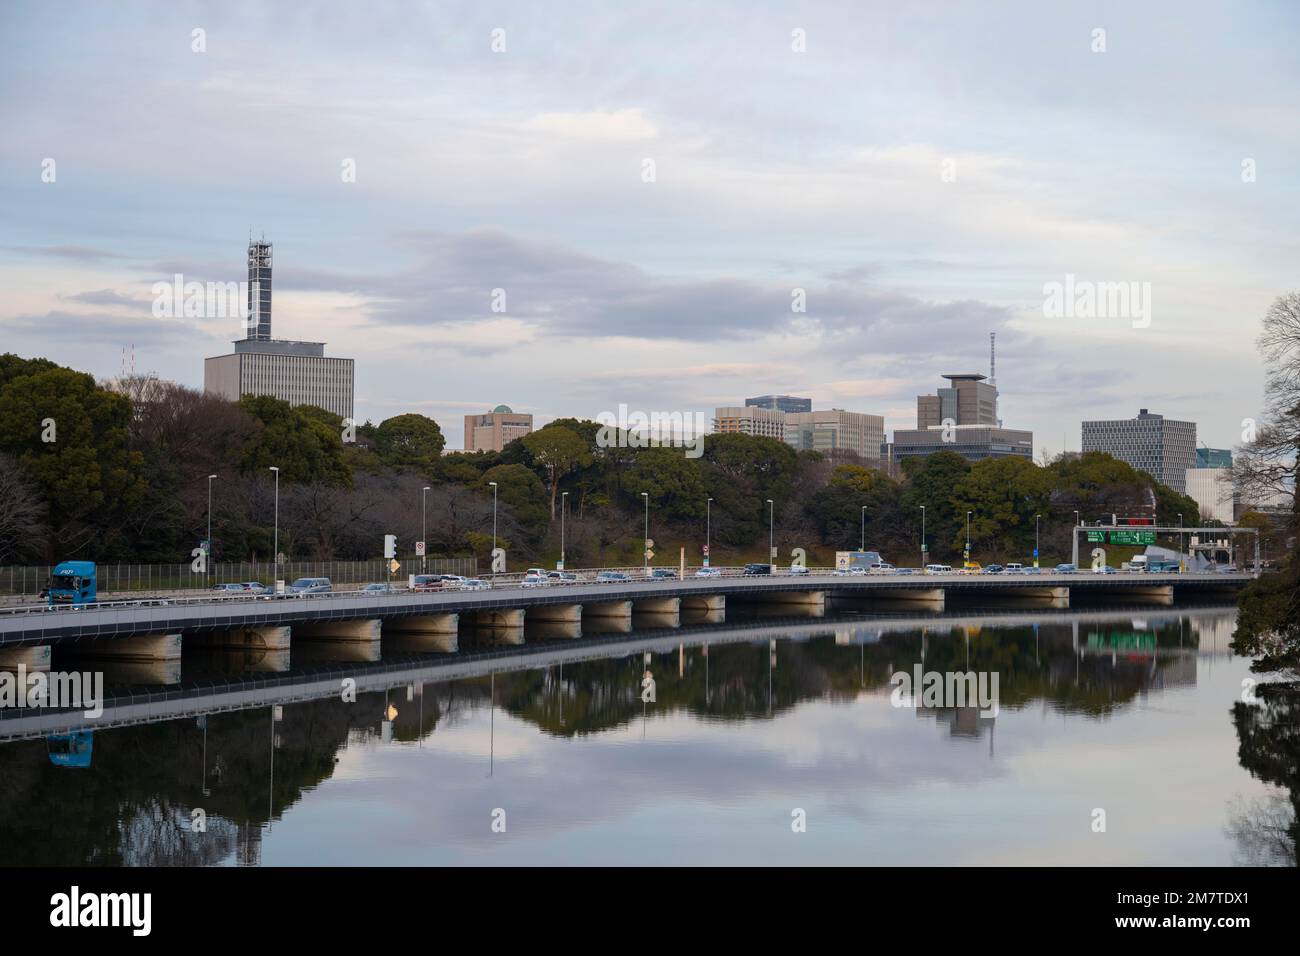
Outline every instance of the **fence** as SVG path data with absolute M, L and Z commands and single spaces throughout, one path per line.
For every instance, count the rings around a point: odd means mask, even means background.
M 214 562 L 207 574 L 193 572 L 190 564 L 131 564 L 119 563 L 97 564 L 97 589 L 101 594 L 136 591 L 149 592 L 172 590 L 204 589 L 223 583 L 256 581 L 269 585 L 277 578 L 289 582 L 301 577 L 327 577 L 335 584 L 359 584 L 387 581 L 389 576 L 384 558 L 366 561 L 289 561 L 281 565 L 277 574 L 270 562 Z M 48 584 L 54 566 L 0 566 L 0 595 L 33 596 Z M 405 583 L 408 573 L 439 573 L 477 576 L 477 558 L 428 558 L 410 557 L 400 559 L 401 568 L 392 577 L 393 583 Z

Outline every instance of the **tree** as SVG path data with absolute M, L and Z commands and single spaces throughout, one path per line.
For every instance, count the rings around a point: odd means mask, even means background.
M 624 482 L 624 488 L 636 503 L 640 505 L 640 494 L 646 491 L 658 517 L 670 521 L 703 520 L 705 513 L 706 493 L 703 473 L 697 462 L 686 458 L 680 449 L 664 447 L 652 447 L 640 451 Z
M 409 413 L 383 420 L 374 432 L 378 441 L 378 453 L 383 463 L 392 468 L 413 468 L 427 475 L 434 471 L 440 459 L 445 440 L 437 423 L 424 415 Z
M 0 453 L 0 565 L 28 560 L 42 553 L 48 529 L 45 520 L 45 504 L 36 485 L 24 476 L 15 457 Z
M 1051 489 L 1050 474 L 1027 459 L 1012 457 L 977 460 L 953 490 L 955 512 L 965 518 L 965 511 L 972 511 L 970 529 L 972 545 L 994 557 L 1023 557 L 1033 548 L 1036 515 L 1050 517 L 1047 508 Z M 963 537 L 953 542 L 954 549 L 964 547 L 964 526 L 957 532 Z
M 588 465 L 593 461 L 588 445 L 578 433 L 566 427 L 553 424 L 523 437 L 522 443 L 537 464 L 543 467 L 547 475 L 547 482 L 550 494 L 550 518 L 554 521 L 558 489 L 561 479 L 576 468 Z
M 239 461 L 239 470 L 245 475 L 264 474 L 272 465 L 280 468 L 280 482 L 296 483 L 314 481 L 346 487 L 352 486 L 352 476 L 344 458 L 340 418 L 320 409 L 297 408 L 275 397 L 246 395 L 239 400 L 239 406 L 261 425 L 250 438 Z

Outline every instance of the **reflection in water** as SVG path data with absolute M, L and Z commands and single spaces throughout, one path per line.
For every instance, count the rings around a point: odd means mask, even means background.
M 262 679 L 289 662 L 253 662 L 244 651 L 186 656 L 183 687 L 212 686 L 185 705 L 209 714 L 98 730 L 92 766 L 74 772 L 51 763 L 43 737 L 22 740 L 0 719 L 0 864 L 184 865 L 335 862 L 344 851 L 351 862 L 473 862 L 483 850 L 488 808 L 509 805 L 515 841 L 502 862 L 618 862 L 633 858 L 685 862 L 793 862 L 1295 862 L 1299 716 L 1293 692 L 1264 688 L 1255 703 L 1235 703 L 1247 662 L 1230 654 L 1233 610 L 1132 609 L 1116 613 L 834 619 L 776 626 L 759 621 L 639 638 L 576 639 L 568 628 L 543 650 L 510 629 L 461 634 L 461 655 L 417 654 L 352 663 L 334 647 L 298 654 L 279 692 Z M 891 707 L 890 676 L 916 664 L 930 671 L 996 673 L 1000 679 L 996 717 L 972 707 Z M 768 826 L 819 795 L 805 845 L 773 842 Z M 1129 821 L 1160 802 L 1181 807 L 1179 831 L 1151 836 Z M 1089 840 L 1073 831 L 1079 808 L 1109 806 L 1115 839 Z M 280 695 L 217 712 L 217 703 L 252 687 Z M 339 676 L 356 675 L 359 691 L 351 704 L 337 692 Z M 1183 803 L 1209 786 L 1224 790 L 1217 805 Z M 195 832 L 194 808 L 202 808 L 207 828 Z M 357 800 L 374 812 L 358 823 Z

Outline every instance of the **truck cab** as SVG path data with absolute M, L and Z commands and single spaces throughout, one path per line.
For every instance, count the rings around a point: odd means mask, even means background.
M 96 567 L 95 562 L 85 561 L 64 561 L 54 567 L 47 589 L 47 601 L 50 606 L 67 604 L 78 605 L 93 603 L 97 600 Z

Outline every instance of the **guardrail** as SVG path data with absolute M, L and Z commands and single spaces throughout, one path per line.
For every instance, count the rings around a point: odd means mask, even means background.
M 808 579 L 883 578 L 933 579 L 937 582 L 980 578 L 1012 580 L 1017 584 L 1098 582 L 1101 577 L 1128 579 L 1141 576 L 1145 583 L 1174 583 L 1188 581 L 1236 580 L 1258 576 L 1249 572 L 1150 572 L 1120 571 L 1104 574 L 1092 571 L 1058 572 L 1051 570 L 991 573 L 971 571 L 930 572 L 911 568 L 859 570 L 812 568 L 802 571 L 778 567 L 767 574 L 747 572 L 741 567 L 712 567 L 707 575 L 699 575 L 700 567 L 688 567 L 684 576 L 647 577 L 644 566 L 629 568 L 578 569 L 547 574 L 573 574 L 573 579 L 548 577 L 546 583 L 526 584 L 527 572 L 502 573 L 478 578 L 483 590 L 553 588 L 578 585 L 651 583 L 716 578 L 753 578 L 756 582 L 773 578 Z M 459 585 L 412 589 L 395 583 L 390 590 L 369 592 L 359 589 L 335 589 L 328 592 L 303 593 L 207 592 L 192 596 L 156 596 L 125 600 L 99 601 L 83 605 L 33 603 L 0 608 L 0 616 L 71 613 L 137 607 L 214 605 L 258 601 L 324 601 L 368 595 L 407 594 L 470 593 L 481 588 Z M 600 580 L 601 573 L 618 572 L 625 577 Z

